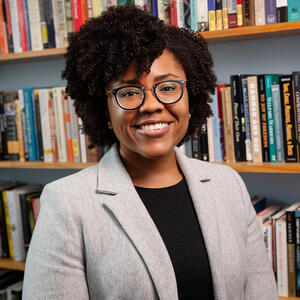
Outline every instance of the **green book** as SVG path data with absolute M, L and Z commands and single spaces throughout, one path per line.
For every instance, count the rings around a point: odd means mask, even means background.
M 277 162 L 276 149 L 275 134 L 274 119 L 273 114 L 272 93 L 272 85 L 280 83 L 279 82 L 279 76 L 277 75 L 265 75 L 265 92 L 266 98 L 267 116 L 268 132 L 269 144 L 270 162 Z
M 298 0 L 288 0 L 288 20 L 289 22 L 294 21 L 299 21 L 300 19 L 300 1 Z

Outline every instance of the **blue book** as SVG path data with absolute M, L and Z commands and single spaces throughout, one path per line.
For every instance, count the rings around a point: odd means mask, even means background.
M 158 17 L 158 9 L 157 0 L 152 0 L 152 12 L 154 16 Z
M 197 17 L 197 9 L 196 0 L 190 0 L 190 15 L 191 25 L 191 29 L 196 32 L 198 30 Z
M 243 98 L 244 110 L 245 130 L 245 138 L 246 156 L 246 160 L 248 161 L 252 161 L 252 148 L 251 137 L 250 118 L 249 106 L 248 95 L 248 88 L 247 77 L 241 77 L 242 90 Z
M 300 19 L 300 1 L 298 0 L 288 0 L 288 21 L 299 21 Z
M 284 150 L 283 137 L 282 116 L 281 104 L 280 93 L 280 88 L 279 84 L 274 84 L 276 85 L 272 85 L 271 89 L 272 93 L 273 115 L 274 119 L 274 126 L 275 138 L 276 152 L 277 162 L 283 162 L 285 161 Z
M 32 50 L 31 41 L 30 31 L 29 16 L 28 9 L 27 0 L 23 0 L 24 14 L 25 21 L 26 33 L 26 37 L 27 41 L 28 51 Z
M 266 198 L 263 198 L 255 196 L 255 197 L 251 199 L 251 201 L 256 213 L 260 212 L 261 211 L 266 208 Z
M 279 83 L 279 79 L 277 75 L 265 75 L 265 85 L 266 105 L 267 114 L 268 132 L 269 144 L 270 162 L 277 162 L 276 151 L 275 137 L 274 126 L 273 107 L 272 102 L 272 94 L 271 87 L 273 84 L 277 84 Z
M 221 121 L 219 117 L 218 108 L 217 96 L 216 95 L 212 95 L 213 102 L 211 104 L 211 108 L 213 113 L 212 120 L 213 137 L 214 153 L 214 157 L 216 162 L 221 162 L 223 161 L 221 137 Z
M 33 95 L 32 97 L 33 89 L 31 88 L 23 88 L 24 100 L 25 122 L 28 150 L 28 160 L 31 161 L 35 161 L 39 160 L 37 142 L 35 119 L 34 109 L 33 104 Z
M 265 0 L 265 12 L 266 24 L 270 24 L 277 23 L 277 15 L 276 0 Z

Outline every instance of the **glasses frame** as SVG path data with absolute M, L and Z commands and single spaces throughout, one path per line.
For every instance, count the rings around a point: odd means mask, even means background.
M 146 93 L 146 89 L 144 86 L 132 85 L 127 85 L 129 86 L 124 86 L 116 88 L 117 89 L 107 91 L 108 94 L 113 94 L 117 103 L 119 107 L 125 110 L 135 110 L 142 106 L 144 104 Z M 172 104 L 179 102 L 182 98 L 184 90 L 185 82 L 186 84 L 187 80 L 163 80 L 165 81 L 161 81 L 153 85 L 150 89 L 152 88 L 152 90 L 157 100 L 161 103 L 165 105 Z M 143 96 L 141 102 L 137 107 L 133 108 L 126 108 L 124 107 L 119 103 L 117 95 L 118 91 L 124 88 L 128 88 L 129 87 L 133 87 L 142 90 L 143 94 Z M 168 103 L 166 103 L 159 99 L 156 93 L 156 88 L 161 84 L 165 83 L 166 82 L 176 82 L 180 84 L 181 88 L 181 93 L 180 97 L 176 100 L 172 102 Z

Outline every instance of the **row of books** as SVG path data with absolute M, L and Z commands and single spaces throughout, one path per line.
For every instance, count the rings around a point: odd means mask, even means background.
M 279 295 L 285 297 L 300 297 L 300 201 L 290 206 L 282 208 L 278 205 L 266 205 L 264 198 L 253 198 L 253 203 L 256 208 L 257 216 L 260 222 L 262 228 L 264 239 L 267 249 L 268 255 L 274 271 L 277 281 Z
M 196 133 L 186 145 L 186 152 L 188 156 L 209 161 L 226 161 L 230 162 L 239 161 L 245 161 L 258 163 L 265 162 L 299 162 L 300 152 L 300 72 L 293 72 L 293 74 L 285 75 L 231 75 L 229 84 L 218 85 L 212 104 L 213 116 L 207 122 L 202 135 Z
M 40 196 L 43 186 L 38 184 L 31 184 L 27 185 L 2 181 L 0 184 L 0 234 L 1 240 L 0 257 L 7 258 L 11 258 L 17 261 L 24 261 L 26 257 L 34 227 L 38 216 L 40 205 Z
M 2 125 L 0 128 L 0 160 L 33 161 L 58 162 L 98 162 L 106 150 L 104 147 L 95 147 L 91 149 L 89 139 L 81 130 L 82 122 L 76 115 L 72 100 L 65 95 L 65 87 L 41 88 L 40 89 L 28 88 L 21 89 L 17 91 L 0 92 L 0 122 Z
M 237 27 L 259 25 L 300 20 L 300 2 L 296 0 L 175 0 L 0 0 L 0 53 L 5 54 L 12 52 L 18 53 L 24 51 L 66 47 L 68 43 L 67 39 L 70 34 L 77 31 L 89 18 L 96 17 L 109 7 L 130 3 L 141 7 L 165 21 L 166 24 L 190 29 L 194 31 L 217 30 Z
M 24 273 L 21 271 L 12 270 L 0 269 L 0 300 L 21 300 L 22 298 L 22 293 L 23 281 Z

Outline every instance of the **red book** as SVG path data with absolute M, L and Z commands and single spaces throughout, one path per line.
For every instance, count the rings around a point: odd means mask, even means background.
M 6 27 L 4 18 L 3 5 L 3 0 L 0 0 L 0 45 L 1 55 L 9 53 L 8 52 L 8 45 L 7 40 Z
M 68 158 L 69 162 L 74 162 L 74 156 L 72 142 L 71 126 L 70 117 L 69 105 L 68 101 L 69 101 L 68 97 L 65 97 L 64 100 L 64 112 L 66 128 L 67 145 L 68 153 Z
M 6 22 L 7 38 L 9 46 L 9 52 L 13 52 L 13 48 L 12 33 L 12 29 L 11 20 L 9 4 L 9 0 L 4 0 L 5 2 L 5 10 Z
M 178 27 L 176 26 L 178 26 L 177 15 L 177 9 L 176 0 L 170 0 L 170 19 L 171 25 Z
M 18 19 L 19 24 L 20 36 L 21 41 L 22 51 L 28 51 L 27 37 L 26 34 L 26 25 L 25 20 L 24 9 L 23 0 L 17 0 Z
M 243 1 L 241 0 L 237 0 L 237 26 L 239 27 L 243 27 L 243 12 L 242 3 Z
M 81 4 L 80 0 L 72 0 L 71 2 L 72 6 L 73 22 L 74 32 L 77 32 L 80 28 L 83 23 L 82 21 L 82 17 Z

